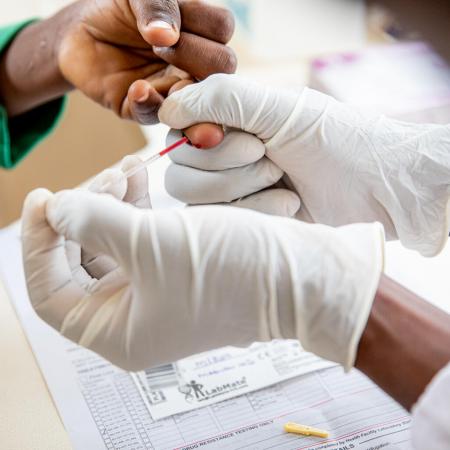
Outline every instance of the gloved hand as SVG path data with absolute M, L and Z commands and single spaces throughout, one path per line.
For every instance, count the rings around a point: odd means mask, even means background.
M 89 191 L 96 192 L 106 187 L 103 191 L 122 201 L 138 208 L 147 209 L 151 208 L 147 170 L 143 169 L 127 179 L 123 179 L 122 174 L 142 162 L 140 157 L 129 155 L 122 160 L 121 168 L 107 169 L 94 178 L 89 187 Z M 88 249 L 82 249 L 78 242 L 70 240 L 64 240 L 59 244 L 65 255 L 74 280 L 79 284 L 87 289 L 97 281 L 109 273 L 118 270 L 118 265 L 110 256 L 97 252 L 93 252 Z M 37 223 L 33 224 L 28 235 L 27 222 L 23 222 L 22 235 L 27 237 L 27 244 L 31 247 L 38 247 L 37 241 L 42 237 L 46 240 L 47 234 L 45 230 L 36 230 Z M 31 268 L 36 277 L 35 286 L 46 286 L 48 281 L 44 277 L 40 279 L 40 267 L 36 266 Z M 48 261 L 51 261 L 51 255 Z M 44 192 L 48 191 L 38 190 Z
M 188 86 L 168 97 L 159 112 L 160 121 L 176 129 L 182 129 L 198 122 L 206 121 L 220 124 L 233 129 L 216 149 L 204 152 L 181 148 L 170 154 L 174 163 L 166 173 L 166 187 L 171 195 L 189 204 L 200 204 L 230 202 L 235 206 L 243 206 L 277 214 L 294 215 L 301 220 L 337 226 L 354 222 L 382 222 L 389 238 L 399 238 L 404 245 L 430 257 L 438 253 L 446 242 L 449 229 L 450 203 L 450 125 L 409 124 L 379 116 L 367 115 L 326 95 L 307 88 L 291 91 L 260 85 L 234 75 L 214 75 L 197 85 Z M 283 176 L 283 183 L 292 191 L 268 189 Z M 236 129 L 251 133 L 244 139 L 242 133 Z
M 135 370 L 165 363 L 199 352 L 226 345 L 246 346 L 252 342 L 284 337 L 299 339 L 306 349 L 349 367 L 353 365 L 358 342 L 369 314 L 382 268 L 383 240 L 380 224 L 357 224 L 335 229 L 236 208 L 208 207 L 155 211 L 138 209 L 106 195 L 77 190 L 53 194 L 42 189 L 32 192 L 26 199 L 23 214 L 23 257 L 29 296 L 38 315 L 70 339 L 93 350 L 124 369 Z M 64 248 L 65 240 L 74 241 L 93 254 L 106 254 L 118 264 L 117 268 L 86 284 L 75 275 L 84 269 L 73 266 Z

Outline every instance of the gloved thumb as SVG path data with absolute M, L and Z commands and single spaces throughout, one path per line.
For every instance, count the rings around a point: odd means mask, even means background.
M 109 195 L 92 193 L 81 189 L 64 191 L 57 193 L 47 202 L 46 211 L 46 217 L 51 227 L 60 235 L 81 245 L 82 248 L 91 253 L 100 253 L 111 257 L 126 270 L 132 264 L 132 241 L 133 231 L 137 230 L 144 214 L 141 210 L 118 200 Z
M 155 0 L 131 0 L 130 5 L 135 16 L 138 29 L 144 40 L 151 45 L 158 47 L 170 47 L 177 43 L 180 35 L 181 17 L 177 0 L 153 1 Z
M 275 89 L 270 86 L 256 83 L 253 81 L 237 75 L 217 74 L 210 76 L 202 82 L 193 84 L 173 93 L 164 100 L 158 113 L 159 120 L 170 127 L 178 130 L 186 128 L 198 123 L 213 123 L 242 130 L 255 135 L 260 139 L 264 141 L 271 139 L 287 121 L 295 107 L 301 92 L 279 89 Z

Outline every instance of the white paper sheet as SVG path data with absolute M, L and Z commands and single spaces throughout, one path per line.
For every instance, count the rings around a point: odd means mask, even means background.
M 279 383 L 267 388 L 209 406 L 156 421 L 151 416 L 130 374 L 115 367 L 93 353 L 65 340 L 36 316 L 28 301 L 22 274 L 18 228 L 14 227 L 0 233 L 0 272 L 15 306 L 59 412 L 76 450 L 127 449 L 151 449 L 156 450 L 204 448 L 211 449 L 325 449 L 339 450 L 357 448 L 371 449 L 380 448 L 409 449 L 409 414 L 357 371 L 346 377 L 340 368 L 332 368 Z M 289 435 L 281 430 L 286 421 L 294 421 L 327 429 L 330 433 L 329 440 Z

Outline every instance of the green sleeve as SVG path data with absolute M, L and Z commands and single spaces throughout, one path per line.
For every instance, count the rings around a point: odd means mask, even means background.
M 6 168 L 12 168 L 19 162 L 38 144 L 46 137 L 50 134 L 57 124 L 61 117 L 65 106 L 65 97 L 52 101 L 13 118 L 8 118 L 5 106 L 0 103 L 0 166 Z M 11 25 L 4 27 L 0 27 L 0 55 L 8 46 L 17 33 L 33 21 L 28 21 L 17 24 Z

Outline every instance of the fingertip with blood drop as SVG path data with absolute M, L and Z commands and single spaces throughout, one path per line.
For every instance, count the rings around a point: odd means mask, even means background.
M 199 149 L 210 149 L 217 146 L 223 141 L 224 137 L 224 132 L 222 127 L 216 124 L 208 123 L 204 123 L 200 124 L 194 125 L 184 130 L 184 134 L 189 140 L 191 144 L 195 147 Z

